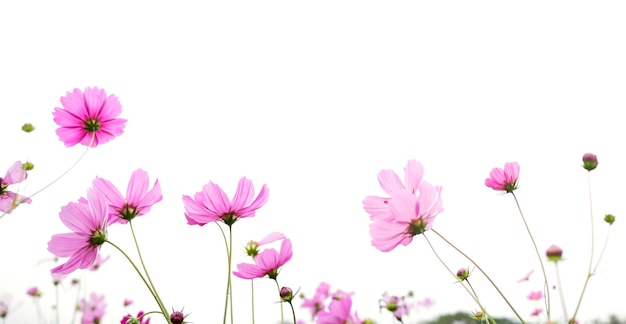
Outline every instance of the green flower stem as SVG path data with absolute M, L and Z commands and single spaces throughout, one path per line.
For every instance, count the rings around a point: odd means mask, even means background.
M 125 256 L 142 280 L 150 292 L 157 303 L 168 324 L 171 324 L 171 320 L 164 306 L 155 293 L 153 289 L 144 276 L 129 256 L 120 248 L 116 245 L 110 241 L 106 240 L 105 242 L 109 243 L 121 253 Z
M 254 279 L 251 279 L 251 297 L 252 301 L 251 299 L 252 308 L 251 306 L 252 322 L 254 324 L 255 322 L 255 312 L 254 301 L 255 303 L 254 296 Z
M 485 308 L 478 302 L 482 312 L 486 318 L 485 322 L 491 322 L 492 324 L 496 324 L 495 320 L 487 313 Z M 467 284 L 470 288 L 472 292 L 476 298 L 477 301 L 479 301 L 478 296 L 475 290 L 468 279 L 466 279 L 467 283 Z
M 543 258 L 538 249 L 536 243 L 527 223 L 518 200 L 514 192 L 511 192 L 520 213 L 521 217 L 523 221 L 528 234 L 531 240 L 540 263 L 544 279 L 544 292 L 546 296 L 545 302 L 546 304 L 546 310 L 548 321 L 549 323 L 551 320 L 550 289 L 548 284 L 547 277 L 544 264 L 543 262 Z
M 562 309 L 565 320 L 568 320 L 568 316 L 566 306 L 564 295 L 560 278 L 560 272 L 558 266 L 558 261 L 554 261 L 555 267 L 555 269 L 560 298 L 561 300 Z
M 435 230 L 432 227 L 431 230 L 449 245 L 466 258 L 483 274 L 497 291 L 507 304 L 514 313 L 519 320 L 524 324 L 525 322 L 501 291 L 498 287 L 493 281 L 479 265 L 471 258 L 457 247 L 440 234 Z
M 283 304 L 282 300 L 281 299 L 280 306 L 281 320 L 281 324 L 284 324 Z M 277 279 L 274 279 L 275 282 L 277 287 L 278 293 L 279 297 L 280 295 L 280 287 L 278 282 Z
M 59 290 L 58 283 L 55 283 L 55 311 L 56 323 L 59 324 L 60 324 L 59 313 Z
M 227 285 L 226 290 L 224 309 L 223 319 L 223 323 L 226 324 L 227 312 L 228 314 L 229 297 L 230 295 L 230 310 L 231 324 L 233 323 L 232 295 L 231 278 L 231 271 L 232 249 L 232 228 L 229 224 L 229 239 L 227 240 L 226 236 L 222 228 L 219 223 L 215 222 L 222 234 L 226 248 L 228 269 Z
M 132 222 L 132 220 L 129 220 L 128 223 L 130 227 L 133 238 L 141 264 L 147 279 L 151 287 L 155 297 L 163 313 L 163 315 L 169 319 L 169 314 L 162 300 L 158 294 L 156 288 L 151 279 L 148 272 L 147 267 L 146 267 L 140 250 Z
M 293 317 L 293 323 L 297 323 L 296 317 L 295 310 L 291 301 L 288 302 L 291 308 Z

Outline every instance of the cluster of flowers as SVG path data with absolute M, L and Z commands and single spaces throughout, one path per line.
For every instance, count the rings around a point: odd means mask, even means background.
M 133 227 L 133 220 L 148 213 L 153 205 L 162 200 L 161 188 L 157 178 L 150 187 L 149 174 L 140 168 L 130 175 L 125 195 L 109 180 L 95 177 L 85 196 L 62 207 L 58 216 L 71 232 L 52 235 L 47 250 L 58 258 L 68 258 L 65 262 L 50 269 L 56 283 L 75 270 L 96 268 L 105 261 L 99 254 L 102 245 L 109 244 L 131 263 L 159 307 L 156 311 L 140 311 L 136 316 L 127 314 L 121 318 L 121 324 L 150 323 L 149 314 L 160 314 L 170 324 L 184 323 L 187 316 L 180 311 L 169 311 L 162 301 L 142 259 Z M 438 255 L 426 237 L 427 231 L 437 235 L 469 260 L 495 287 L 521 322 L 525 321 L 482 268 L 433 228 L 434 221 L 443 210 L 441 187 L 424 181 L 424 166 L 416 160 L 409 160 L 404 170 L 404 180 L 391 170 L 382 170 L 377 177 L 385 196 L 367 196 L 363 201 L 363 207 L 370 217 L 370 232 L 373 246 L 383 252 L 390 252 L 400 245 L 408 245 L 417 234 L 425 237 L 433 251 L 445 267 L 462 285 L 475 301 L 480 310 L 473 313 L 474 319 L 495 323 L 469 283 L 470 272 L 465 267 L 454 273 Z M 256 196 L 252 180 L 242 176 L 232 199 L 216 184 L 210 181 L 192 196 L 183 195 L 184 215 L 189 225 L 217 224 L 226 242 L 229 275 L 225 297 L 223 320 L 233 322 L 233 311 L 231 275 L 244 279 L 270 278 L 276 282 L 283 321 L 283 303 L 287 303 L 291 308 L 294 323 L 306 323 L 298 319 L 293 305 L 294 293 L 289 287 L 279 285 L 277 278 L 282 268 L 292 257 L 292 243 L 283 233 L 274 232 L 258 241 L 249 241 L 245 250 L 252 259 L 252 263 L 239 263 L 236 270 L 231 270 L 233 225 L 240 220 L 255 216 L 255 212 L 265 204 L 269 197 L 269 188 L 264 184 Z M 97 88 L 87 88 L 83 91 L 76 89 L 61 98 L 62 108 L 56 107 L 53 113 L 54 120 L 59 126 L 56 133 L 61 141 L 68 147 L 80 144 L 90 148 L 106 143 L 123 133 L 126 120 L 118 117 L 123 110 L 117 97 Z M 304 298 L 301 307 L 311 311 L 311 320 L 317 323 L 374 323 L 370 320 L 361 318 L 352 308 L 352 294 L 339 290 L 331 292 L 329 284 L 321 283 L 312 298 Z M 22 203 L 31 203 L 34 195 L 26 196 L 7 188 L 26 180 L 33 163 L 17 161 L 10 166 L 4 178 L 0 178 L 0 210 L 3 216 L 12 212 Z M 504 168 L 494 168 L 484 183 L 487 187 L 513 195 L 519 208 L 515 193 L 520 171 L 519 163 L 505 163 Z M 104 296 L 93 293 L 90 300 L 81 299 L 78 309 L 82 314 L 82 324 L 100 323 L 104 315 Z M 140 260 L 139 265 L 121 248 L 109 240 L 108 231 L 115 226 L 127 226 L 132 234 Z M 384 293 L 380 301 L 380 309 L 389 311 L 395 320 L 402 322 L 410 309 L 403 296 L 394 296 Z M 545 283 L 543 291 L 534 291 L 527 298 L 533 301 L 550 298 L 544 265 L 531 232 L 520 209 L 520 213 L 539 259 Z M 582 166 L 589 172 L 598 166 L 597 156 L 585 153 Z M 553 245 L 546 252 L 548 259 L 556 264 L 561 260 L 562 250 Z M 8 305 L 0 300 L 0 319 L 8 316 Z M 583 296 L 584 289 L 573 316 L 564 315 L 570 322 L 574 323 Z M 36 298 L 42 294 L 34 287 L 27 293 Z M 280 249 L 260 247 L 280 241 Z M 605 221 L 611 225 L 616 217 L 606 214 Z M 531 316 L 537 316 L 545 310 L 538 306 Z M 551 321 L 549 301 L 546 305 L 547 321 Z M 27 123 L 23 128 L 28 133 L 35 128 Z M 595 271 L 591 267 L 585 285 Z M 529 274 L 520 281 L 528 280 Z

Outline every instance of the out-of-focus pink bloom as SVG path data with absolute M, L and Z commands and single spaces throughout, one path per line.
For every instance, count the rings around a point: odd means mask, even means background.
M 269 197 L 269 190 L 265 184 L 254 201 L 254 188 L 252 182 L 243 176 L 239 181 L 238 186 L 232 201 L 228 197 L 220 187 L 212 182 L 204 185 L 202 191 L 195 193 L 193 200 L 190 196 L 184 195 L 183 199 L 185 210 L 185 215 L 189 225 L 203 225 L 210 222 L 222 221 L 229 226 L 241 218 L 253 217 L 256 210 L 263 206 L 267 201 Z
M 125 307 L 126 307 L 132 304 L 133 302 L 133 301 L 127 298 L 125 300 L 124 298 L 123 305 Z
M 541 300 L 544 296 L 543 292 L 541 291 L 536 291 L 532 292 L 526 297 L 530 300 Z
M 150 322 L 150 318 L 146 316 L 146 317 L 143 316 L 145 312 L 141 311 L 136 315 L 138 316 L 134 317 L 132 315 L 128 314 L 123 317 L 120 323 L 123 324 L 137 323 L 142 324 L 149 324 Z M 134 320 L 139 322 L 133 322 L 130 320 Z
M 530 275 L 534 272 L 534 268 L 533 270 L 529 271 L 525 276 L 515 282 L 520 283 L 525 281 L 529 281 Z
M 67 275 L 58 273 L 51 273 L 52 279 L 53 279 L 53 283 L 54 285 L 58 285 L 61 281 L 67 277 Z
M 400 190 L 392 193 L 391 198 L 388 204 L 392 215 L 388 218 L 370 217 L 374 221 L 370 225 L 370 234 L 372 238 L 372 245 L 381 251 L 388 252 L 392 250 L 400 244 L 407 246 L 412 241 L 413 236 L 421 234 L 431 229 L 436 216 L 443 211 L 441 196 L 441 188 L 432 185 L 426 182 L 422 182 L 419 187 L 419 196 L 413 195 L 410 191 L 404 190 Z
M 32 287 L 28 289 L 27 292 L 28 295 L 34 297 L 40 297 L 41 295 L 41 291 L 36 287 Z
M 382 297 L 379 301 L 379 306 L 380 310 L 385 309 L 393 313 L 397 320 L 402 321 L 402 316 L 409 313 L 409 306 L 406 304 L 404 296 L 401 297 L 397 296 L 392 296 L 385 292 Z
M 543 312 L 543 309 L 541 308 L 537 308 L 531 312 L 531 316 L 537 316 Z
M 417 306 L 420 307 L 428 308 L 432 307 L 435 303 L 431 298 L 427 297 L 422 300 L 416 302 Z
M 121 193 L 110 181 L 100 178 L 94 179 L 94 188 L 104 195 L 109 204 L 110 220 L 111 223 L 119 222 L 123 224 L 137 216 L 141 216 L 150 211 L 152 205 L 162 200 L 161 189 L 157 178 L 154 183 L 152 189 L 149 189 L 149 177 L 146 171 L 139 169 L 132 173 L 131 178 L 128 184 L 125 199 Z
M 63 108 L 55 107 L 53 114 L 55 123 L 59 125 L 56 133 L 61 141 L 68 147 L 74 146 L 79 143 L 86 146 L 96 147 L 100 144 L 103 144 L 122 134 L 125 126 L 126 119 L 116 118 L 120 115 L 122 108 L 117 96 L 113 95 L 107 96 L 105 90 L 101 89 L 87 87 L 84 92 L 77 88 L 71 92 L 67 92 L 66 96 L 60 98 Z
M 77 269 L 84 269 L 90 267 L 95 261 L 101 245 L 106 241 L 108 210 L 108 206 L 106 200 L 94 189 L 89 189 L 87 193 L 88 199 L 80 198 L 77 203 L 72 202 L 61 208 L 60 217 L 62 222 L 74 232 L 53 235 L 48 244 L 48 250 L 55 255 L 62 258 L 69 257 L 69 260 L 65 263 L 52 269 L 53 273 L 69 274 Z
M 261 240 L 257 242 L 252 240 L 248 242 L 245 249 L 248 256 L 255 257 L 260 252 L 258 247 L 268 244 L 272 243 L 279 240 L 283 240 L 286 238 L 284 234 L 278 232 L 274 232 L 269 234 Z
M 344 298 L 338 299 L 333 299 L 329 305 L 328 310 L 319 312 L 316 324 L 361 324 L 362 322 L 356 313 L 357 312 L 351 313 L 352 300 L 350 296 L 346 295 Z
M 485 180 L 485 185 L 495 190 L 501 191 L 505 191 L 508 193 L 510 193 L 517 189 L 517 183 L 519 176 L 520 165 L 516 162 L 509 162 L 505 164 L 504 169 L 500 168 L 493 168 L 490 173 L 490 177 Z
M 79 309 L 83 314 L 81 324 L 96 324 L 101 323 L 102 319 L 104 316 L 106 307 L 106 303 L 104 302 L 105 296 L 103 295 L 98 295 L 92 292 L 90 296 L 89 302 L 84 299 L 80 301 Z
M 0 301 L 0 318 L 6 318 L 8 314 L 9 307 L 7 303 L 1 300 Z
M 30 203 L 33 201 L 29 198 L 14 192 L 8 191 L 8 186 L 10 185 L 19 183 L 23 181 L 27 178 L 27 171 L 23 169 L 23 165 L 21 161 L 16 161 L 8 169 L 4 178 L 0 178 L 0 212 L 9 214 L 21 203 Z
M 241 263 L 237 265 L 238 271 L 233 271 L 234 275 L 240 278 L 247 279 L 262 278 L 267 276 L 272 279 L 276 279 L 277 276 L 281 267 L 292 258 L 292 245 L 290 239 L 284 239 L 281 244 L 280 253 L 273 248 L 269 248 L 264 250 L 254 257 L 255 264 Z
M 89 269 L 91 271 L 97 271 L 103 263 L 104 264 L 110 257 L 110 255 L 107 256 L 103 258 L 101 254 L 99 253 L 98 253 L 94 262 Z
M 311 310 L 312 318 L 313 320 L 319 312 L 325 309 L 325 300 L 329 297 L 330 293 L 330 285 L 325 282 L 320 282 L 313 297 L 311 298 L 305 298 L 301 306 L 303 308 L 308 308 Z
M 419 195 L 419 187 L 423 180 L 423 165 L 419 162 L 415 160 L 409 160 L 404 170 L 404 182 L 402 182 L 397 174 L 391 170 L 381 170 L 378 175 L 378 180 L 381 187 L 388 196 L 391 196 L 394 192 L 407 190 L 415 195 Z M 363 200 L 363 207 L 370 216 L 372 218 L 379 218 L 388 219 L 392 216 L 388 206 L 389 197 L 368 196 Z

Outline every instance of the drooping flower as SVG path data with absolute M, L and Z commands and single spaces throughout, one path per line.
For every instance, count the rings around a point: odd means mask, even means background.
M 104 301 L 105 297 L 104 295 L 98 295 L 92 292 L 90 296 L 90 300 L 81 299 L 79 306 L 79 309 L 83 314 L 81 321 L 81 324 L 100 324 L 105 314 L 106 304 Z
M 353 314 L 351 311 L 352 301 L 350 295 L 347 295 L 342 298 L 338 299 L 333 299 L 329 305 L 328 310 L 320 311 L 316 322 L 318 324 L 361 324 L 362 322 L 355 311 Z
M 55 123 L 59 125 L 56 133 L 61 141 L 68 147 L 74 146 L 79 143 L 86 146 L 96 147 L 100 144 L 103 144 L 122 134 L 125 126 L 126 119 L 117 118 L 120 114 L 122 110 L 118 97 L 114 95 L 107 96 L 105 90 L 101 89 L 87 87 L 84 92 L 77 88 L 71 92 L 67 92 L 65 97 L 60 98 L 63 108 L 55 107 L 53 114 Z
M 372 245 L 381 251 L 388 252 L 392 250 L 400 244 L 407 246 L 412 241 L 413 236 L 421 234 L 431 229 L 436 216 L 443 211 L 441 196 L 441 188 L 432 185 L 426 182 L 422 182 L 419 187 L 419 196 L 416 196 L 409 191 L 405 190 L 401 190 L 393 192 L 388 204 L 391 214 L 390 218 L 384 218 L 370 217 L 374 221 L 370 225 L 370 234 L 372 238 Z
M 408 161 L 404 171 L 404 182 L 402 182 L 397 174 L 391 170 L 381 170 L 378 175 L 378 180 L 381 187 L 388 196 L 391 196 L 394 192 L 402 190 L 407 190 L 415 195 L 419 195 L 419 187 L 423 180 L 423 175 L 424 169 L 421 163 L 413 159 Z M 387 219 L 391 217 L 391 213 L 388 206 L 389 197 L 368 196 L 363 201 L 363 207 L 370 216 L 372 218 L 380 218 Z
M 517 189 L 517 183 L 519 176 L 520 165 L 516 162 L 509 162 L 505 164 L 504 169 L 500 168 L 493 168 L 490 173 L 490 177 L 485 179 L 485 185 L 495 190 L 501 191 L 505 191 L 508 193 L 510 193 Z
M 150 322 L 150 318 L 146 316 L 144 316 L 144 312 L 143 311 L 139 311 L 136 317 L 129 314 L 125 315 L 122 319 L 120 323 L 123 324 L 149 324 Z
M 142 216 L 149 212 L 152 206 L 162 200 L 161 188 L 157 178 L 154 183 L 152 189 L 149 189 L 149 177 L 146 171 L 139 169 L 132 173 L 131 178 L 128 184 L 125 199 L 121 193 L 110 181 L 100 178 L 94 179 L 94 188 L 104 195 L 109 204 L 110 220 L 111 224 L 117 222 L 124 224 L 138 216 Z
M 280 253 L 273 248 L 269 248 L 262 251 L 254 257 L 255 264 L 243 263 L 238 264 L 237 267 L 238 271 L 233 271 L 233 274 L 239 278 L 248 279 L 262 278 L 266 276 L 272 279 L 276 279 L 280 269 L 283 265 L 291 259 L 292 255 L 292 245 L 289 239 L 283 240 L 280 249 Z
M 14 184 L 20 183 L 26 179 L 28 175 L 26 170 L 23 167 L 23 163 L 19 161 L 15 161 L 8 170 L 4 178 L 0 178 L 0 212 L 10 214 L 20 203 L 31 203 L 32 199 L 14 192 L 8 191 L 8 186 Z
M 397 320 L 402 321 L 402 316 L 409 313 L 409 306 L 406 304 L 404 296 L 395 296 L 389 295 L 386 291 L 382 297 L 379 301 L 379 310 L 386 309 L 394 315 Z
M 69 257 L 69 260 L 65 263 L 52 269 L 52 273 L 57 273 L 68 274 L 77 269 L 84 269 L 90 267 L 95 261 L 101 245 L 106 241 L 107 230 L 108 206 L 104 197 L 98 194 L 95 189 L 89 189 L 87 193 L 88 199 L 80 198 L 78 202 L 72 202 L 61 208 L 60 217 L 62 222 L 74 232 L 53 235 L 48 244 L 48 251 L 59 257 Z
M 195 193 L 193 200 L 190 196 L 184 195 L 183 199 L 185 210 L 185 215 L 189 225 L 203 225 L 210 222 L 222 221 L 229 226 L 235 223 L 238 219 L 242 218 L 253 217 L 256 210 L 263 206 L 267 201 L 269 197 L 269 190 L 265 184 L 254 201 L 254 188 L 252 182 L 243 176 L 239 181 L 238 186 L 232 201 L 228 197 L 221 188 L 220 186 L 211 182 L 203 186 L 202 191 Z
M 543 292 L 541 291 L 533 291 L 526 297 L 530 300 L 541 300 L 544 296 Z

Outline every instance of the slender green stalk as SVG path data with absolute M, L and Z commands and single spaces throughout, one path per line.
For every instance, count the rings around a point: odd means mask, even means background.
M 565 300 L 564 296 L 561 282 L 560 277 L 560 272 L 558 266 L 558 261 L 554 262 L 555 266 L 555 270 L 557 279 L 557 283 L 559 291 L 564 319 L 568 321 L 568 317 Z
M 577 304 L 576 308 L 572 317 L 569 321 L 569 323 L 574 323 L 578 312 L 582 302 L 583 297 L 587 287 L 589 280 L 593 274 L 592 269 L 594 256 L 595 244 L 594 229 L 593 208 L 592 201 L 591 178 L 591 173 L 592 172 L 588 171 L 588 186 L 589 208 L 590 219 L 591 241 L 591 249 L 589 262 L 587 275 Z
M 471 258 L 457 247 L 435 230 L 431 227 L 431 231 L 437 235 L 449 245 L 466 258 L 482 273 L 497 291 L 507 304 L 514 313 L 519 320 L 524 324 L 525 322 L 502 292 L 498 287 L 482 268 Z
M 135 270 L 150 292 L 157 303 L 160 309 L 168 324 L 171 324 L 171 320 L 166 309 L 154 291 L 152 286 L 148 282 L 144 276 L 136 265 L 128 255 L 120 248 L 116 245 L 110 241 L 106 240 L 105 242 L 109 243 L 121 253 L 123 254 L 125 258 L 129 261 L 131 265 Z
M 223 323 L 226 324 L 227 312 L 228 314 L 229 297 L 230 295 L 230 312 L 231 324 L 233 323 L 232 293 L 231 280 L 231 271 L 232 249 L 232 229 L 231 225 L 228 225 L 229 231 L 229 239 L 226 238 L 226 235 L 223 230 L 219 223 L 215 222 L 218 227 L 219 228 L 225 243 L 227 257 L 228 271 L 227 283 L 225 299 L 223 319 Z
M 297 323 L 296 317 L 295 310 L 291 301 L 289 301 L 289 304 L 291 308 L 293 317 L 293 322 L 294 324 Z
M 282 300 L 281 299 L 280 306 L 281 320 L 281 324 L 284 324 L 283 304 Z M 280 297 L 280 287 L 278 282 L 277 279 L 274 279 L 275 282 L 278 290 L 278 294 Z
M 536 243 L 527 223 L 518 200 L 514 192 L 511 192 L 517 206 L 526 229 L 529 236 L 531 240 L 540 263 L 544 279 L 544 292 L 546 296 L 545 303 L 546 301 L 546 310 L 548 321 L 549 323 L 551 320 L 550 289 L 548 284 L 547 277 L 543 261 L 543 258 L 538 249 Z
M 252 323 L 254 324 L 255 322 L 255 308 L 254 301 L 255 303 L 254 296 L 254 279 L 251 279 L 251 299 L 252 308 L 251 306 L 252 318 Z
M 146 266 L 145 265 L 140 249 L 138 243 L 132 222 L 132 220 L 129 220 L 128 223 L 130 227 L 133 238 L 141 264 L 147 279 L 151 287 L 155 297 L 163 313 L 163 315 L 169 318 L 169 314 L 162 300 L 158 294 L 156 288 L 151 279 Z
M 487 313 L 485 308 L 479 303 L 479 306 L 485 317 L 486 317 L 485 322 L 491 322 L 492 324 L 496 324 L 495 320 Z M 476 298 L 477 302 L 478 300 L 478 296 L 475 290 L 468 279 L 466 279 L 467 283 L 467 284 Z

